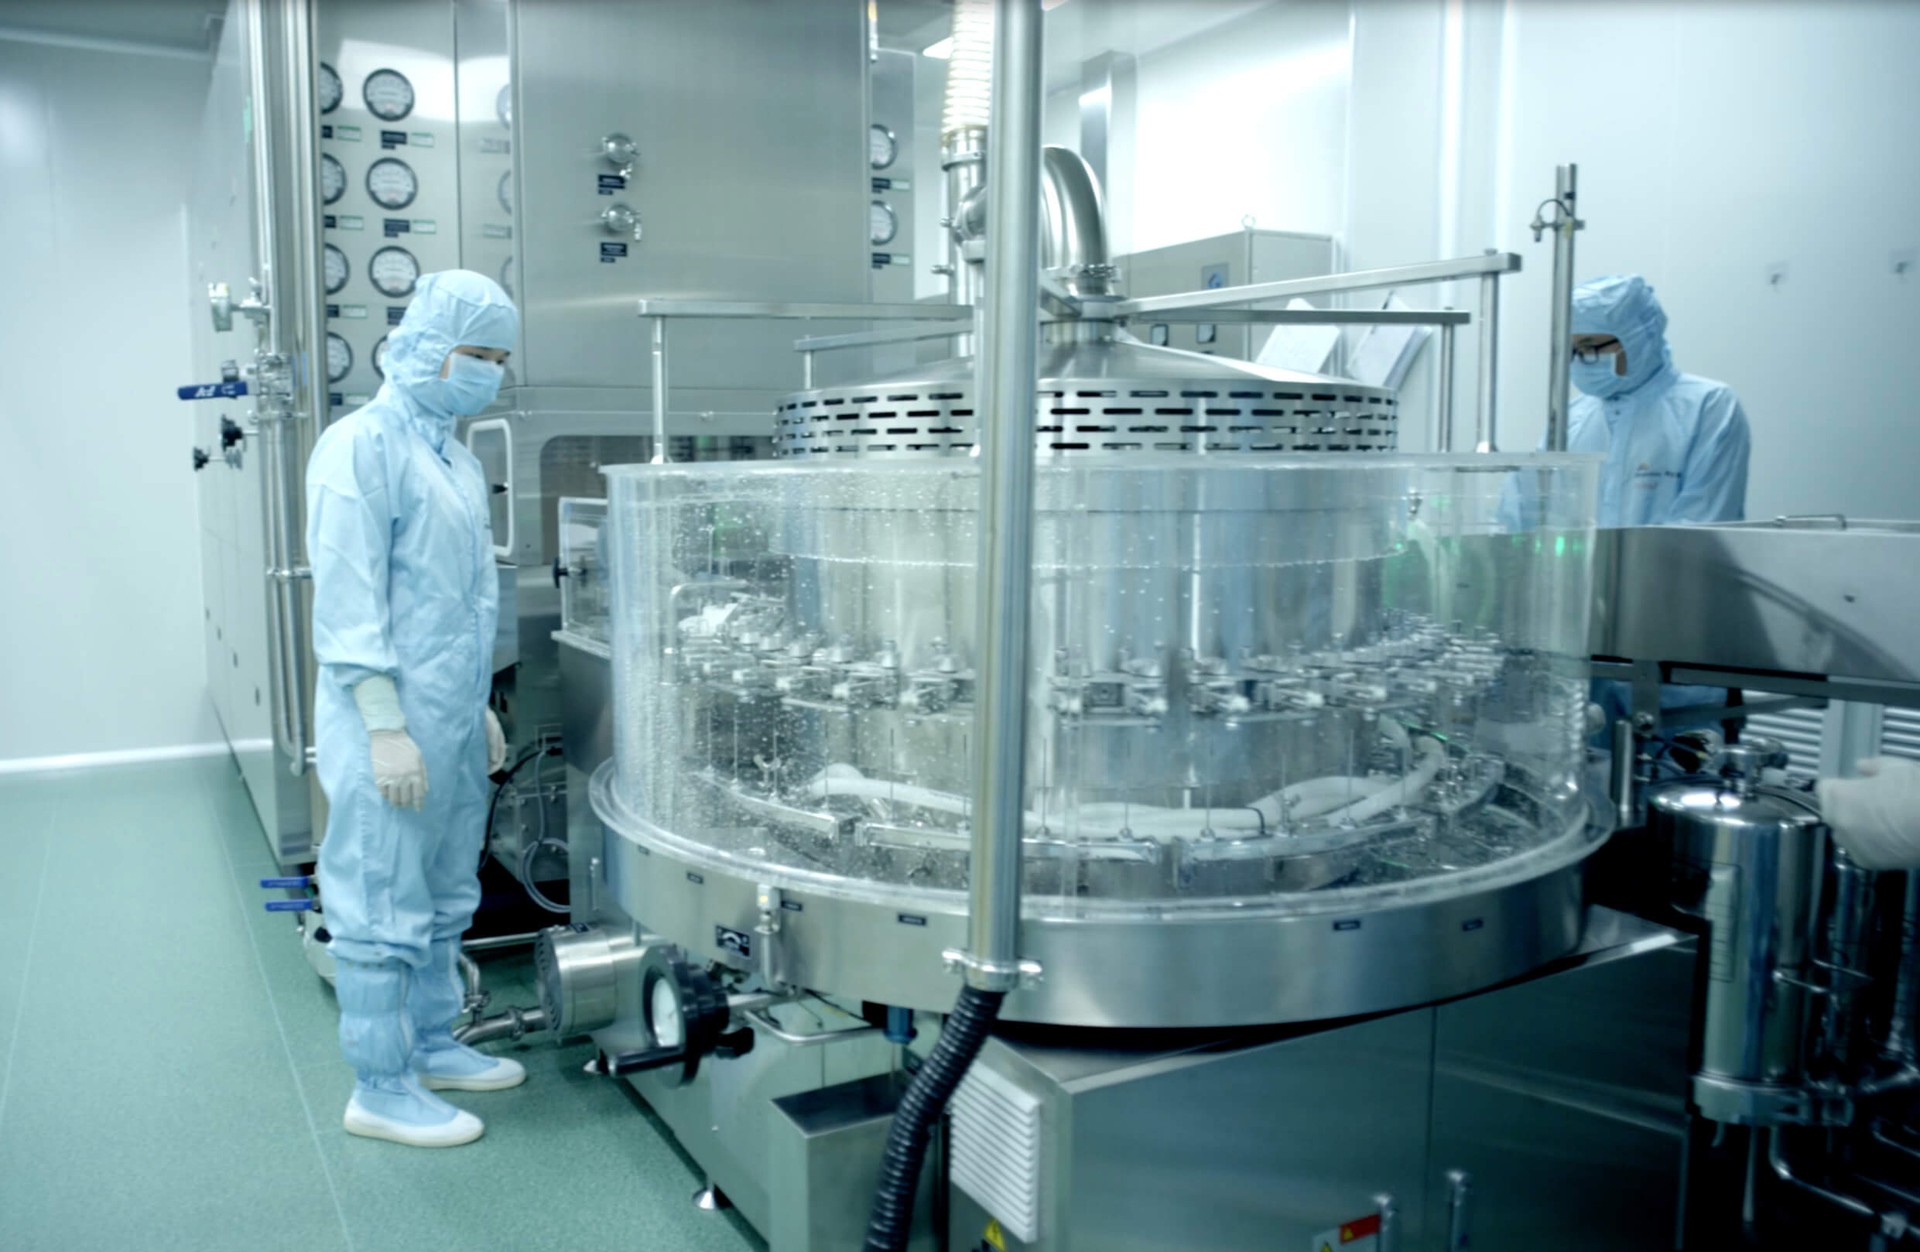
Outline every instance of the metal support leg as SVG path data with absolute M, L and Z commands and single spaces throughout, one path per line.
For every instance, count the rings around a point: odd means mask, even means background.
M 1482 454 L 1492 453 L 1497 447 L 1497 375 L 1499 322 L 1499 285 L 1497 276 L 1489 274 L 1481 277 L 1478 317 L 1479 331 L 1478 405 L 1476 415 L 1475 452 Z
M 667 426 L 668 356 L 667 325 L 665 317 L 654 317 L 652 329 L 652 407 L 654 452 L 651 463 L 664 464 L 669 462 Z
M 1455 328 L 1451 325 L 1441 325 L 1440 330 L 1438 381 L 1437 428 L 1434 451 L 1441 453 L 1451 452 L 1453 444 L 1455 376 Z

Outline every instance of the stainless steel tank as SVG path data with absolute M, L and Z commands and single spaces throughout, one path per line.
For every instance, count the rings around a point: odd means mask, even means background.
M 1722 751 L 1720 776 L 1683 779 L 1654 786 L 1648 797 L 1648 830 L 1673 848 L 1673 905 L 1705 922 L 1707 951 L 1702 1060 L 1694 1084 L 1694 1099 L 1703 1116 L 1725 1123 L 1760 1124 L 1804 1120 L 1803 1063 L 1808 1027 L 1808 984 L 1814 947 L 1825 828 L 1809 796 L 1758 781 L 1766 749 L 1736 744 Z

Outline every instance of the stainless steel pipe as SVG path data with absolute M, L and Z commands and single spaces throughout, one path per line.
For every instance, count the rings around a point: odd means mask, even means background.
M 1492 273 L 1481 276 L 1478 315 L 1479 326 L 1478 403 L 1476 415 L 1475 451 L 1482 455 L 1497 450 L 1497 377 L 1499 321 L 1499 278 Z
M 1454 437 L 1454 408 L 1456 349 L 1455 328 L 1451 325 L 1441 325 L 1440 330 L 1437 411 L 1437 430 L 1435 440 L 1435 452 L 1451 453 Z
M 653 318 L 651 341 L 652 357 L 652 428 L 654 445 L 652 463 L 664 464 L 669 462 L 667 426 L 668 351 L 667 323 L 665 317 L 657 316 Z
M 1050 271 L 1065 270 L 1069 288 L 1076 295 L 1106 295 L 1109 285 L 1105 272 L 1087 272 L 1087 267 L 1101 267 L 1110 264 L 1100 189 L 1088 163 L 1078 154 L 1059 146 L 1045 147 L 1042 157 L 1042 188 L 1045 231 L 1041 238 L 1041 266 Z
M 977 764 L 972 798 L 969 947 L 963 961 L 968 984 L 983 991 L 1012 991 L 1020 981 L 1019 937 L 1025 748 L 1028 706 L 1035 393 L 1037 384 L 1042 78 L 1042 21 L 1040 0 L 997 0 L 989 134 L 987 276 L 975 394 L 981 398 L 981 483 L 975 712 L 972 736 Z
M 1577 164 L 1556 167 L 1557 218 L 1553 224 L 1554 246 L 1550 340 L 1549 404 L 1546 449 L 1553 452 L 1566 451 L 1569 433 L 1571 308 L 1574 285 L 1575 233 L 1582 227 L 1577 217 Z

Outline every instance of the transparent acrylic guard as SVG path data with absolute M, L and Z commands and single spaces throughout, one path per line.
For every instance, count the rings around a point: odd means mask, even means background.
M 1060 918 L 1210 912 L 1350 910 L 1474 891 L 1540 875 L 1586 854 L 1592 838 L 1580 792 L 1596 464 L 1588 457 L 1131 457 L 1041 465 L 1036 484 L 1024 875 L 1028 915 Z M 948 463 L 619 466 L 608 470 L 616 722 L 614 771 L 601 790 L 602 814 L 644 840 L 756 881 L 894 902 L 952 903 L 966 888 L 971 778 L 977 470 Z
M 607 515 L 607 501 L 599 499 L 563 496 L 558 502 L 561 612 L 562 630 L 580 638 L 604 644 L 611 643 L 611 591 L 604 551 L 604 527 Z

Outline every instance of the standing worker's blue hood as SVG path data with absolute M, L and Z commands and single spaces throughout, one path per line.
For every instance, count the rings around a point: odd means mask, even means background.
M 421 421 L 422 431 L 437 448 L 452 428 L 455 417 L 440 371 L 450 351 L 463 345 L 511 351 L 516 347 L 520 317 L 510 297 L 495 281 L 472 271 L 452 270 L 429 274 L 420 280 L 400 325 L 389 334 L 382 364 L 386 379 L 383 390 L 390 389 L 404 399 L 408 411 Z
M 1613 359 L 1607 356 L 1593 366 L 1575 360 L 1572 380 L 1582 391 L 1600 398 L 1626 396 L 1671 367 L 1671 354 L 1665 335 L 1667 318 L 1650 284 L 1637 274 L 1593 279 L 1579 286 L 1573 294 L 1571 331 L 1575 334 L 1610 335 L 1619 339 L 1625 350 L 1628 369 L 1624 376 L 1613 375 Z

